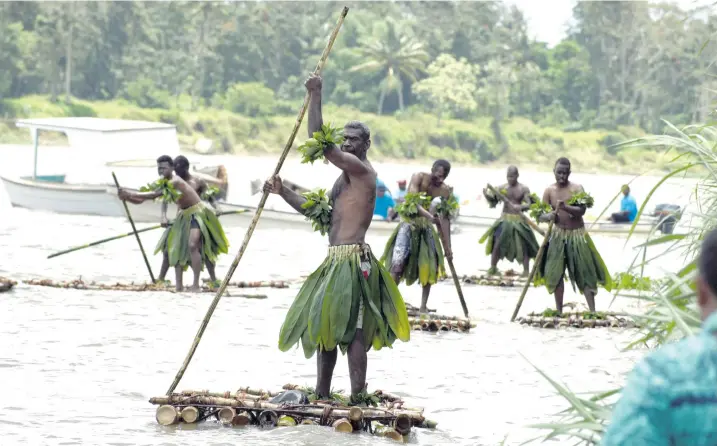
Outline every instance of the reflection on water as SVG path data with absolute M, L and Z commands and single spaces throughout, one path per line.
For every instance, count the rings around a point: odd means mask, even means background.
M 213 296 L 165 293 L 137 293 L 64 290 L 20 285 L 11 293 L 0 294 L 0 335 L 7 340 L 0 345 L 0 380 L 6 384 L 1 421 L 7 444 L 119 444 L 214 445 L 246 443 L 262 445 L 381 444 L 385 441 L 367 436 L 345 436 L 312 426 L 271 430 L 222 428 L 209 422 L 197 427 L 159 427 L 154 420 L 154 407 L 147 402 L 149 397 L 164 394 L 179 367 Z M 450 332 L 434 334 L 413 332 L 410 343 L 397 343 L 393 349 L 369 353 L 368 389 L 382 388 L 405 396 L 412 406 L 425 406 L 427 416 L 439 422 L 437 432 L 413 431 L 412 444 L 495 445 L 509 433 L 507 444 L 516 444 L 536 433 L 524 428 L 565 406 L 520 354 L 577 391 L 603 390 L 618 386 L 640 353 L 620 353 L 619 349 L 634 335 L 626 330 L 540 330 L 508 323 L 520 289 L 465 286 L 464 293 L 477 327 L 468 334 Z M 315 360 L 306 361 L 299 350 L 281 354 L 277 347 L 278 331 L 297 287 L 286 289 L 262 289 L 269 299 L 253 300 L 225 296 L 217 309 L 192 362 L 178 388 L 207 388 L 219 391 L 245 386 L 277 388 L 288 382 L 314 385 Z M 131 237 L 49 260 L 45 256 L 54 251 L 127 231 L 130 225 L 121 219 L 56 215 L 10 208 L 4 197 L 0 201 L 0 274 L 19 278 L 37 276 L 68 280 L 79 277 L 101 281 L 144 281 L 148 275 L 135 241 Z M 326 240 L 312 232 L 262 229 L 259 224 L 234 280 L 293 278 L 310 273 L 325 256 Z M 460 274 L 475 274 L 490 263 L 478 241 L 481 232 L 459 234 L 453 240 L 455 264 Z M 622 271 L 631 263 L 639 238 L 625 245 L 625 238 L 596 236 L 595 241 L 612 272 Z M 450 281 L 435 286 L 428 305 L 442 313 L 460 315 L 462 310 Z M 521 314 L 553 306 L 552 298 L 542 289 L 530 289 Z M 349 389 L 347 363 L 342 356 L 336 367 L 334 388 Z M 234 254 L 244 235 L 243 228 L 226 228 Z M 420 288 L 400 286 L 406 300 L 416 306 L 420 300 Z M 141 235 L 146 250 L 151 251 L 161 233 L 149 232 Z M 611 309 L 638 309 L 635 302 L 618 298 Z M 612 297 L 602 290 L 598 295 L 598 310 L 607 309 Z M 368 239 L 376 255 L 381 254 L 386 237 Z M 222 276 L 232 259 L 224 255 L 216 269 Z M 582 302 L 582 298 L 568 290 L 565 300 Z M 674 256 L 656 267 L 674 268 Z M 152 256 L 153 269 L 159 270 L 160 257 Z M 290 162 L 285 170 L 297 169 Z

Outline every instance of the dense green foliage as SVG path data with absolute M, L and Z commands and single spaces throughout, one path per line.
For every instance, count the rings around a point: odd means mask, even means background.
M 584 163 L 635 164 L 638 155 L 643 165 L 656 162 L 656 155 L 639 149 L 619 154 L 610 146 L 625 139 L 663 130 L 662 118 L 682 124 L 706 121 L 716 79 L 703 73 L 716 70 L 710 58 L 699 54 L 717 54 L 715 42 L 704 45 L 704 39 L 717 30 L 717 15 L 691 14 L 671 5 L 636 2 L 579 2 L 573 12 L 574 24 L 565 39 L 553 48 L 528 38 L 526 21 L 520 10 L 498 2 L 349 2 L 351 10 L 324 71 L 324 100 L 332 121 L 361 118 L 371 126 L 374 146 L 384 156 L 408 158 L 447 156 L 456 161 L 544 163 L 558 154 L 589 153 Z M 192 144 L 201 136 L 214 140 L 216 149 L 230 151 L 274 151 L 283 146 L 288 128 L 304 93 L 303 80 L 315 64 L 342 4 L 330 2 L 239 2 L 3 2 L 0 11 L 0 98 L 24 98 L 0 103 L 3 116 L 52 115 L 48 109 L 66 115 L 149 118 L 178 124 L 185 143 Z M 40 106 L 31 95 L 45 95 L 60 108 Z

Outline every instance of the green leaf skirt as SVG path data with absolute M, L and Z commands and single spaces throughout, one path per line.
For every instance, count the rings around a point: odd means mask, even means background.
M 436 283 L 438 279 L 445 277 L 444 254 L 438 233 L 430 222 L 423 218 L 416 218 L 412 223 L 402 221 L 394 231 L 387 242 L 384 252 L 381 258 L 382 263 L 393 272 L 399 273 L 399 281 L 404 279 L 407 285 L 411 285 L 417 281 L 423 286 Z
M 608 291 L 612 290 L 613 283 L 607 268 L 588 233 L 584 228 L 573 229 L 571 230 L 554 227 L 544 255 L 536 272 L 535 281 L 536 285 L 544 281 L 548 291 L 552 294 L 564 278 L 566 268 L 573 288 L 578 290 L 582 294 L 586 289 L 596 291 L 599 284 Z
M 483 243 L 487 241 L 486 246 L 486 254 L 491 255 L 496 243 L 498 243 L 499 249 L 499 259 L 505 259 L 512 262 L 515 261 L 522 262 L 525 254 L 532 259 L 536 257 L 539 249 L 539 245 L 531 227 L 518 215 L 512 214 L 503 214 L 500 219 L 495 222 L 481 238 L 478 243 Z
M 287 314 L 279 334 L 279 349 L 285 352 L 300 341 L 307 360 L 320 348 L 324 351 L 333 351 L 338 345 L 344 354 L 355 337 L 357 330 L 362 329 L 364 345 L 367 351 L 373 346 L 375 350 L 391 346 L 396 339 L 406 342 L 410 340 L 410 329 L 406 307 L 398 288 L 388 272 L 372 254 L 368 245 L 339 245 L 329 247 L 328 254 L 324 261 L 307 279 L 298 293 Z
M 170 266 L 182 266 L 186 269 L 191 263 L 189 244 L 189 238 L 192 227 L 192 220 L 196 221 L 196 225 L 201 232 L 201 251 L 203 263 L 202 268 L 207 260 L 215 264 L 219 253 L 228 253 L 229 243 L 218 218 L 212 209 L 204 203 L 200 202 L 188 208 L 179 211 L 171 227 L 167 228 L 158 242 L 154 254 L 167 250 Z

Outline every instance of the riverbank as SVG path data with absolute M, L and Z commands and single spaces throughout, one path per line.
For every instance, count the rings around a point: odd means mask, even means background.
M 515 164 L 539 170 L 550 170 L 557 157 L 566 156 L 573 162 L 574 170 L 590 173 L 602 172 L 632 174 L 653 170 L 663 170 L 670 158 L 661 152 L 639 148 L 616 150 L 610 145 L 644 135 L 639 128 L 621 128 L 617 131 L 598 130 L 569 131 L 539 126 L 526 118 L 514 118 L 503 123 L 502 130 L 509 148 L 504 152 L 496 142 L 487 117 L 469 121 L 443 119 L 439 122 L 435 116 L 411 111 L 395 116 L 382 116 L 327 104 L 324 111 L 326 121 L 334 123 L 357 119 L 366 123 L 372 129 L 372 157 L 376 160 L 424 161 L 445 158 L 459 165 L 500 166 Z M 124 101 L 94 102 L 75 100 L 68 104 L 61 101 L 53 103 L 45 96 L 29 96 L 21 98 L 6 99 L 0 105 L 4 120 L 0 122 L 0 144 L 20 144 L 31 143 L 28 130 L 15 128 L 13 122 L 18 118 L 42 117 L 92 116 L 106 118 L 160 121 L 177 125 L 180 144 L 185 150 L 195 150 L 208 140 L 212 141 L 210 153 L 256 155 L 278 153 L 283 147 L 295 120 L 295 113 L 268 117 L 252 117 L 213 108 L 205 108 L 194 111 L 180 109 L 145 109 Z M 66 145 L 64 135 L 41 133 L 41 145 Z M 305 134 L 305 123 L 295 144 L 301 143 Z

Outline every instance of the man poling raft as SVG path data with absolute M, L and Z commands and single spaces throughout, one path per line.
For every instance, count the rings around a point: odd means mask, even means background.
M 480 239 L 479 243 L 486 242 L 486 254 L 491 256 L 491 266 L 487 273 L 492 275 L 497 274 L 497 264 L 499 260 L 505 259 L 511 262 L 516 261 L 522 261 L 523 267 L 523 277 L 529 277 L 529 261 L 537 256 L 539 245 L 531 227 L 521 218 L 520 213 L 529 209 L 532 202 L 529 188 L 517 181 L 519 175 L 517 167 L 509 166 L 507 170 L 507 184 L 500 186 L 499 190 L 510 201 L 504 203 L 501 217 L 488 230 Z M 483 193 L 492 209 L 496 206 L 501 199 L 493 192 L 484 188 Z
M 214 203 L 220 192 L 217 187 L 210 187 L 205 180 L 193 175 L 189 171 L 189 161 L 185 156 L 179 155 L 173 161 L 173 168 L 175 173 L 192 187 L 200 197 L 201 200 L 206 202 L 214 208 Z M 161 224 L 166 228 L 156 246 L 154 254 L 163 253 L 163 260 L 158 281 L 164 281 L 169 267 L 169 253 L 167 241 L 171 229 L 166 214 L 168 202 L 165 200 L 162 201 L 162 213 Z M 215 264 L 218 251 L 213 257 L 207 256 L 203 256 L 203 262 L 206 266 L 212 284 L 216 284 Z
M 598 284 L 610 292 L 613 282 L 604 262 L 584 226 L 583 216 L 588 208 L 592 207 L 593 199 L 586 193 L 581 185 L 567 181 L 570 175 L 570 161 L 566 158 L 560 158 L 555 162 L 554 173 L 556 182 L 544 191 L 543 202 L 534 204 L 530 213 L 542 222 L 554 221 L 555 227 L 552 232 L 546 248 L 546 252 L 536 270 L 536 284 L 543 280 L 549 292 L 554 294 L 557 312 L 562 314 L 564 290 L 564 277 L 566 268 L 573 287 L 585 296 L 590 312 L 595 312 L 595 298 Z
M 431 286 L 445 275 L 443 256 L 452 260 L 450 233 L 450 221 L 457 211 L 458 205 L 450 187 L 443 182 L 450 172 L 450 163 L 445 160 L 436 160 L 430 173 L 417 173 L 412 176 L 404 202 L 396 208 L 402 220 L 389 239 L 381 259 L 385 266 L 390 269 L 391 275 L 397 284 L 404 278 L 407 285 L 412 285 L 417 279 L 423 288 L 420 312 L 427 313 L 427 303 Z M 433 224 L 440 224 L 441 235 L 434 229 Z
M 395 340 L 408 341 L 410 337 L 410 328 L 405 304 L 395 282 L 373 255 L 365 240 L 365 235 L 371 223 L 376 193 L 376 173 L 367 158 L 367 152 L 370 146 L 370 131 L 363 123 L 353 121 L 346 124 L 342 136 L 340 131 L 323 124 L 321 109 L 321 78 L 313 75 L 304 84 L 311 94 L 308 128 L 311 139 L 298 148 L 304 155 L 303 162 L 314 162 L 323 156 L 342 171 L 328 197 L 323 191 L 298 194 L 286 187 L 278 176 L 273 176 L 264 185 L 265 190 L 279 195 L 298 212 L 311 220 L 315 230 L 329 234 L 329 249 L 326 259 L 307 279 L 292 304 L 280 331 L 279 348 L 285 352 L 300 341 L 307 359 L 318 351 L 316 392 L 319 397 L 329 398 L 332 376 L 337 357 L 337 346 L 348 355 L 352 400 L 359 402 L 366 386 L 367 352 L 372 346 L 377 350 L 391 346 Z
M 161 178 L 149 187 L 150 191 L 134 193 L 123 189 L 119 189 L 119 198 L 132 203 L 137 204 L 149 199 L 161 198 L 165 203 L 176 202 L 178 209 L 177 215 L 166 237 L 169 265 L 175 267 L 176 283 L 176 291 L 183 291 L 183 271 L 190 265 L 194 274 L 193 284 L 189 291 L 200 292 L 199 277 L 205 261 L 216 263 L 217 254 L 228 252 L 228 241 L 215 213 L 201 201 L 200 197 L 192 186 L 177 175 L 173 175 L 173 159 L 165 155 L 158 159 L 158 172 Z M 166 222 L 166 206 L 163 206 L 162 220 Z

